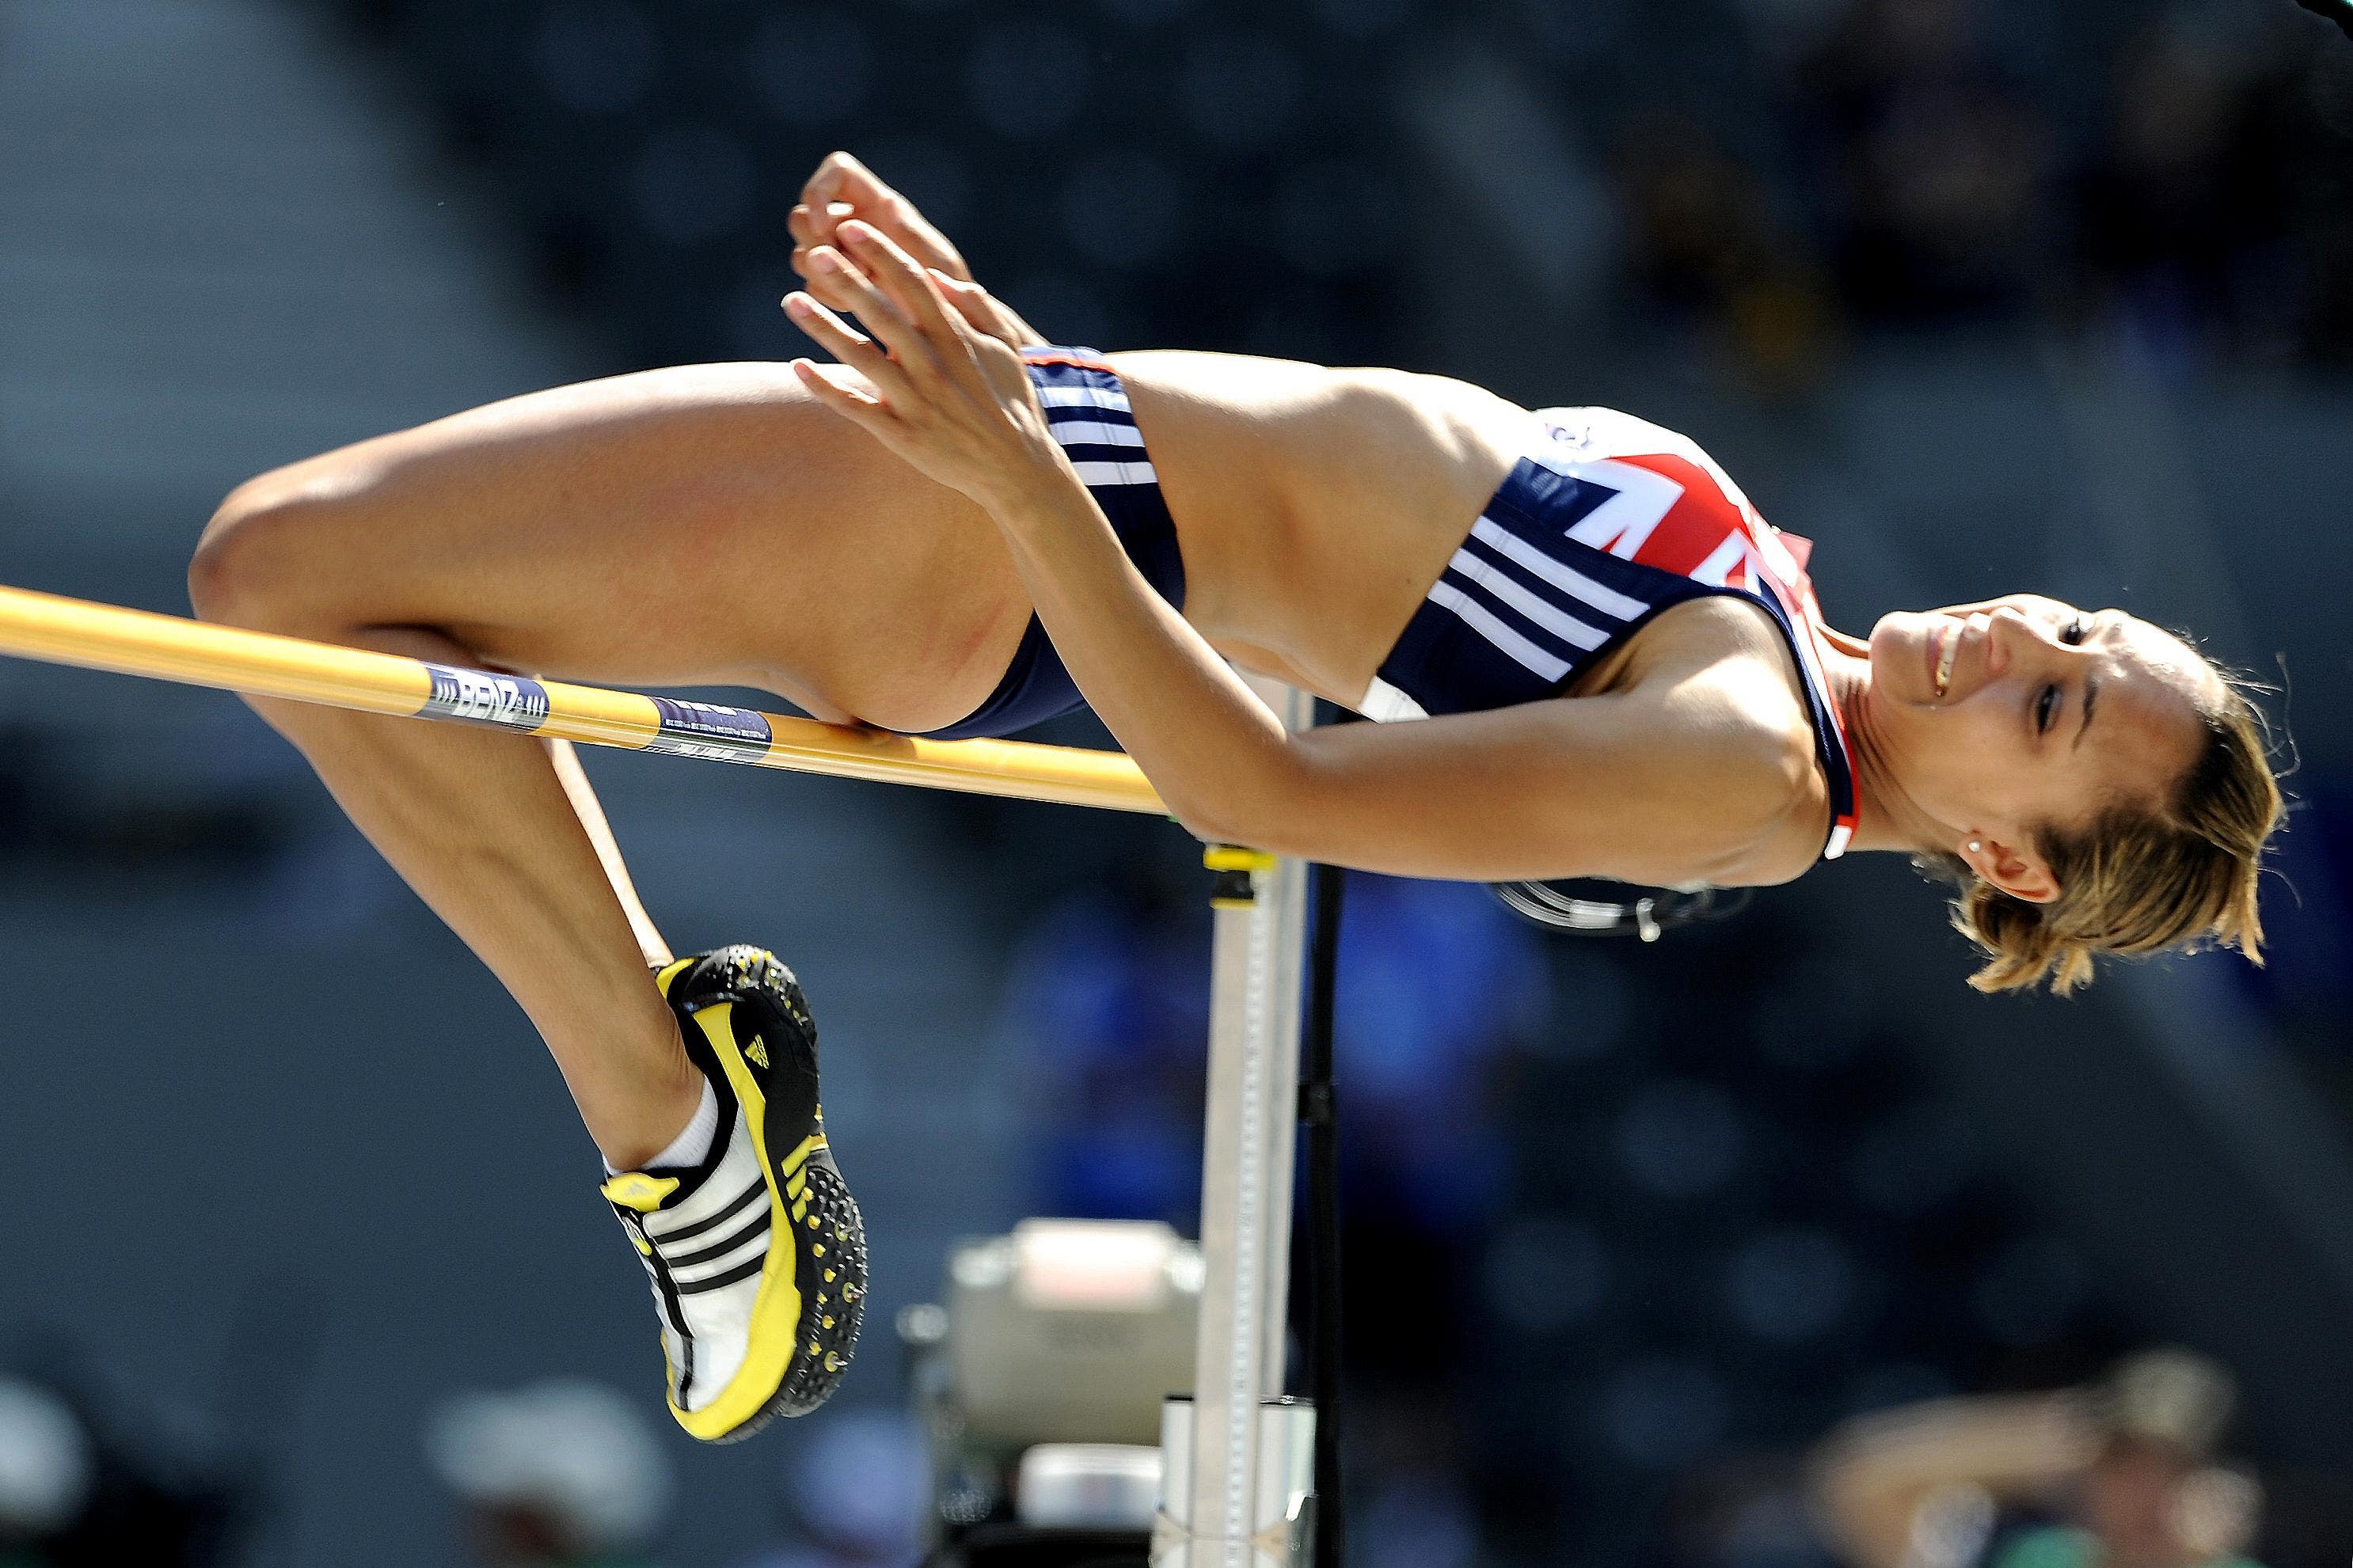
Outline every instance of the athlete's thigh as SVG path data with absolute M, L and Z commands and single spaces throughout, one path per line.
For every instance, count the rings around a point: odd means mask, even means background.
M 309 459 L 250 481 L 224 508 L 220 523 L 252 531 L 248 556 L 315 623 L 437 626 L 493 661 L 557 678 L 619 683 L 731 682 L 767 686 L 825 714 L 914 729 L 954 721 L 979 703 L 1004 668 L 1029 608 L 995 525 L 964 497 L 929 481 L 807 396 L 784 366 L 747 363 L 679 367 L 573 385 L 507 400 Z

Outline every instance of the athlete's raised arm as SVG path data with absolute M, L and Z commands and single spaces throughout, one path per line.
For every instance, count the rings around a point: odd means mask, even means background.
M 842 361 L 842 367 L 795 366 L 815 395 L 927 475 L 972 497 L 997 521 L 1039 614 L 1082 691 L 1187 826 L 1201 835 L 1373 869 L 1451 879 L 1593 875 L 1669 881 L 1739 879 L 1777 843 L 1810 776 L 1807 757 L 1768 717 L 1791 701 L 1769 679 L 1763 705 L 1741 689 L 1739 662 L 1632 696 L 1550 702 L 1389 727 L 1289 735 L 1202 637 L 1142 577 L 1053 437 L 1017 353 L 959 317 L 926 269 L 877 231 L 851 221 L 838 231 L 850 254 L 818 246 L 809 258 L 876 334 L 869 340 L 804 294 L 787 301 L 795 320 Z

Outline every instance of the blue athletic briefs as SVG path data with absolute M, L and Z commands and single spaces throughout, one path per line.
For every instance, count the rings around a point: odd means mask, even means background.
M 1180 611 L 1185 598 L 1185 574 L 1176 531 L 1137 430 L 1124 385 L 1094 350 L 1039 346 L 1022 353 L 1054 436 L 1112 524 L 1126 553 L 1157 594 Z M 1002 681 L 976 710 L 955 723 L 925 733 L 932 738 L 1002 737 L 1083 707 L 1082 698 L 1037 616 L 1033 614 Z

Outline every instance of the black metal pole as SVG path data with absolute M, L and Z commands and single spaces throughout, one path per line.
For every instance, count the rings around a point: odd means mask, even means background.
M 1314 866 L 1311 872 L 1314 881 L 1313 922 L 1300 1110 L 1308 1131 L 1313 1321 L 1310 1390 L 1316 1410 L 1314 1468 L 1315 1510 L 1314 1568 L 1342 1568 L 1345 1545 L 1341 1443 L 1343 1425 L 1341 1257 L 1338 1142 L 1333 1045 L 1337 961 L 1345 890 L 1345 872 L 1336 867 Z

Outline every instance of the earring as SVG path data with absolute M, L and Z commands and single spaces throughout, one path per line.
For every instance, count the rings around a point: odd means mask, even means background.
M 1980 853 L 1982 849 L 1981 840 L 1972 839 L 1968 842 L 1967 847 L 1971 854 Z

